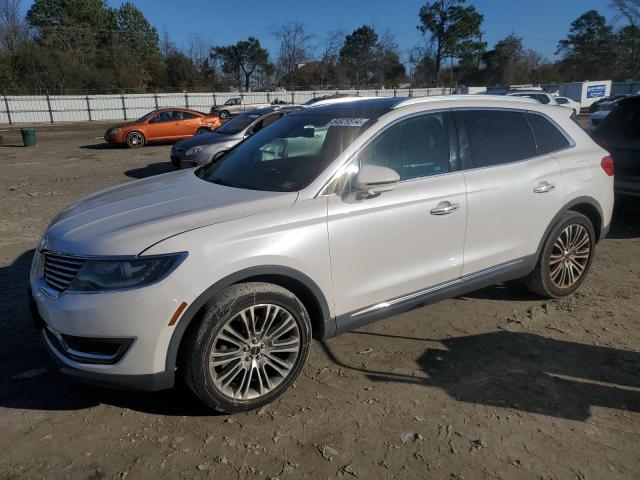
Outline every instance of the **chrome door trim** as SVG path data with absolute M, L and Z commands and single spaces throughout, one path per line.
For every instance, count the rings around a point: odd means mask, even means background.
M 466 282 L 512 267 L 525 261 L 525 259 L 519 259 L 508 262 L 477 272 L 465 276 L 457 279 L 434 286 L 400 297 L 385 301 L 352 313 L 349 317 L 355 317 L 394 306 L 421 296 L 430 294 L 455 285 L 462 285 Z

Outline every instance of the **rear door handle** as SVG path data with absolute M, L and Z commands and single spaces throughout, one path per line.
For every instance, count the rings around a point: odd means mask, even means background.
M 459 208 L 459 203 L 453 203 L 446 201 L 439 203 L 435 208 L 430 211 L 431 214 L 440 216 L 445 215 L 451 214 Z
M 542 182 L 541 182 L 534 188 L 534 192 L 537 193 L 544 193 L 549 192 L 555 189 L 555 184 L 544 181 Z

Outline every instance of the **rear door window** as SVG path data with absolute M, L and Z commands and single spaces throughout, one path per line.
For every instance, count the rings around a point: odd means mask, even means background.
M 566 137 L 550 120 L 539 114 L 530 113 L 528 114 L 534 130 L 538 153 L 541 155 L 564 149 L 572 145 Z
M 461 132 L 461 152 L 467 163 L 466 168 L 478 168 L 495 166 L 531 158 L 537 155 L 534 136 L 523 111 L 493 110 L 466 110 L 456 111 L 455 115 Z

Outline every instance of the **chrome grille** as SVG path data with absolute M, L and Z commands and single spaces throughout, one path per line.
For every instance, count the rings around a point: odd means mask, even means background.
M 44 259 L 43 273 L 44 279 L 47 285 L 58 292 L 61 292 L 67 289 L 86 260 L 73 257 L 46 252 L 44 253 L 45 261 Z

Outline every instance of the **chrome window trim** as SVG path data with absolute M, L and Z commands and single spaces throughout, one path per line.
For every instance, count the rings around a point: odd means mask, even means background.
M 517 259 L 482 270 L 468 275 L 421 290 L 399 297 L 384 301 L 353 313 L 349 316 L 354 317 L 393 306 L 404 302 L 427 294 L 436 292 L 445 288 L 456 285 L 460 285 L 469 280 L 481 277 L 488 274 L 508 268 L 523 262 L 523 259 Z
M 526 114 L 533 115 L 537 115 L 541 116 L 550 122 L 564 137 L 568 141 L 569 145 L 566 147 L 546 153 L 548 155 L 565 150 L 576 147 L 576 144 L 572 137 L 558 124 L 555 120 L 544 113 L 536 111 L 528 110 Z M 534 135 L 535 138 L 535 132 Z
M 576 143 L 554 120 L 544 113 L 533 110 L 516 108 L 500 107 L 459 107 L 452 109 L 452 113 L 459 111 L 467 111 L 492 110 L 518 112 L 525 114 L 539 114 L 550 121 L 556 126 L 570 143 L 570 145 L 562 149 L 547 153 L 503 163 L 481 167 L 467 168 L 462 167 L 460 171 L 465 172 L 469 172 L 487 169 L 490 168 L 498 168 L 503 166 L 516 164 L 529 161 L 540 159 L 546 156 L 553 156 L 552 154 L 574 148 L 576 147 Z M 535 134 L 530 125 L 531 132 L 535 140 Z
M 326 190 L 331 183 L 336 179 L 340 169 L 344 167 L 360 155 L 364 149 L 368 147 L 372 142 L 376 140 L 385 132 L 390 128 L 401 122 L 415 117 L 438 113 L 451 112 L 452 108 L 438 108 L 436 109 L 428 109 L 411 113 L 395 119 L 389 122 L 363 143 L 357 150 L 338 165 L 331 176 L 320 189 L 314 198 L 336 195 L 335 193 L 328 193 Z M 440 174 L 420 177 L 416 177 L 409 179 L 402 180 L 398 183 L 403 183 L 416 180 L 421 180 L 438 176 L 447 175 L 453 173 L 459 173 L 460 169 L 454 171 L 444 172 Z
M 471 106 L 469 107 L 454 107 L 431 109 L 426 109 L 421 111 L 408 114 L 391 121 L 363 143 L 356 151 L 337 166 L 331 176 L 320 189 L 314 198 L 336 195 L 335 193 L 330 193 L 326 191 L 329 185 L 336 179 L 340 169 L 344 167 L 355 158 L 370 144 L 389 128 L 400 122 L 413 117 L 434 113 L 450 112 L 453 114 L 458 111 L 474 111 L 483 110 L 517 112 L 525 114 L 533 114 L 540 115 L 552 123 L 562 134 L 569 143 L 567 147 L 547 153 L 495 165 L 471 168 L 465 168 L 461 164 L 459 169 L 435 175 L 426 176 L 403 180 L 398 183 L 402 183 L 456 173 L 494 168 L 506 165 L 510 165 L 542 158 L 546 156 L 552 156 L 556 153 L 575 148 L 577 144 L 573 139 L 556 121 L 543 112 L 526 108 L 508 107 L 491 107 Z M 459 139 L 460 135 L 456 128 L 455 136 Z M 530 126 L 532 134 L 535 142 L 535 134 Z

